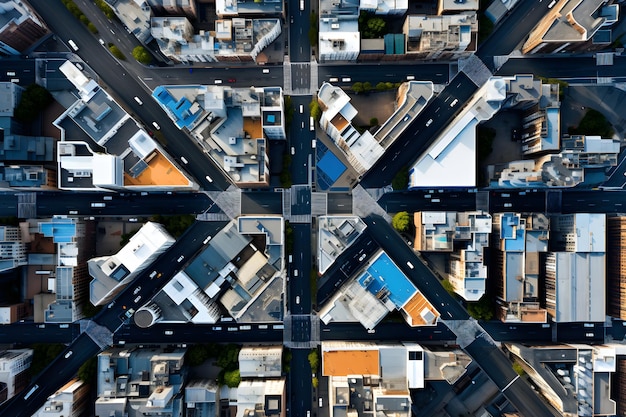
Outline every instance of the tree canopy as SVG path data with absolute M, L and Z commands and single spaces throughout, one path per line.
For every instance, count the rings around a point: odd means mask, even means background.
M 392 227 L 399 232 L 403 232 L 408 230 L 409 226 L 410 217 L 408 212 L 403 211 L 395 214 L 392 220 Z
M 28 123 L 33 122 L 46 107 L 53 102 L 53 98 L 49 91 L 42 87 L 36 84 L 30 84 L 22 94 L 19 103 L 15 109 L 14 115 L 17 120 L 21 122 Z
M 134 48 L 132 52 L 132 56 L 139 62 L 146 65 L 152 62 L 152 57 L 148 50 L 142 46 L 139 45 Z

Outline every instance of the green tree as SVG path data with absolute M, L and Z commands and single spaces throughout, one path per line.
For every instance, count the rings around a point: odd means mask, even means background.
M 311 102 L 309 104 L 309 108 L 311 117 L 313 117 L 315 121 L 320 121 L 322 112 L 319 103 L 316 98 L 313 98 Z
M 444 289 L 450 294 L 456 297 L 456 292 L 455 294 L 454 288 L 452 284 L 448 279 L 444 279 L 441 283 Z
M 219 353 L 217 359 L 217 365 L 227 371 L 237 369 L 238 365 L 238 356 L 240 349 L 240 345 L 231 344 L 227 344 Z
M 404 232 L 408 230 L 409 226 L 410 217 L 408 212 L 404 211 L 395 214 L 392 220 L 392 227 L 396 230 L 400 232 Z
M 381 38 L 385 34 L 386 30 L 386 22 L 382 18 L 378 17 L 373 17 L 367 21 L 367 24 L 365 34 L 366 38 Z
M 292 254 L 293 252 L 294 238 L 293 228 L 288 220 L 286 220 L 285 223 L 285 250 L 287 254 Z
M 376 117 L 372 117 L 369 122 L 370 124 L 370 126 L 377 126 L 378 124 L 378 119 Z
M 176 215 L 166 216 L 158 214 L 153 216 L 149 219 L 156 223 L 162 224 L 164 227 L 173 237 L 178 238 L 193 224 L 195 220 L 195 216 L 191 215 Z
M 604 138 L 610 138 L 613 136 L 614 132 L 611 124 L 602 113 L 594 109 L 589 109 L 585 114 L 576 128 L 569 128 L 568 133 L 572 135 L 598 135 Z
M 363 88 L 363 83 L 361 82 L 356 82 L 352 85 L 351 90 L 358 94 L 364 91 Z
M 287 128 L 289 127 L 293 119 L 294 113 L 295 111 L 292 104 L 292 100 L 291 96 L 285 95 L 284 98 L 285 120 L 285 121 Z
M 283 353 L 282 360 L 282 364 L 283 372 L 285 373 L 289 373 L 290 371 L 290 366 L 292 358 L 292 353 L 290 349 L 288 348 L 284 348 Z
M 224 372 L 224 382 L 228 387 L 233 388 L 237 388 L 241 380 L 240 372 L 239 368 L 234 370 Z
M 467 310 L 470 315 L 474 318 L 478 320 L 492 320 L 494 313 L 494 309 L 493 305 L 487 295 L 483 295 L 478 302 L 468 302 Z
M 367 93 L 371 91 L 372 89 L 373 88 L 371 83 L 367 81 L 363 83 L 363 92 Z
M 96 26 L 91 22 L 90 21 L 87 25 L 88 30 L 93 34 L 97 34 L 98 32 L 98 30 Z
M 20 101 L 14 111 L 14 115 L 17 120 L 24 123 L 29 123 L 34 121 L 47 106 L 53 102 L 53 97 L 45 88 L 35 84 L 30 84 L 21 95 Z
M 186 354 L 186 362 L 189 366 L 193 367 L 198 366 L 205 362 L 206 360 L 210 358 L 209 352 L 206 345 L 200 344 L 196 344 L 198 345 L 193 345 L 188 348 Z
M 512 366 L 513 370 L 520 376 L 524 376 L 525 374 L 525 372 L 523 368 L 519 363 L 515 362 L 514 362 Z
M 95 0 L 95 4 L 100 8 L 103 13 L 107 18 L 112 20 L 117 18 L 114 11 L 111 8 L 104 0 Z
M 319 365 L 319 357 L 316 348 L 309 353 L 308 358 L 308 359 L 312 372 L 316 372 L 317 369 Z
M 385 91 L 387 88 L 385 83 L 384 82 L 380 82 L 378 83 L 377 83 L 375 88 L 376 88 L 377 91 Z
M 312 385 L 314 388 L 318 388 L 319 384 L 319 380 L 318 377 L 313 377 L 312 380 Z
M 152 62 L 152 57 L 148 50 L 142 46 L 139 45 L 134 48 L 132 52 L 133 57 L 139 62 L 146 65 Z
M 97 372 L 97 357 L 91 357 L 85 362 L 81 365 L 77 373 L 78 378 L 85 383 L 94 384 L 98 381 L 96 380 Z
M 397 173 L 392 180 L 392 188 L 395 190 L 403 190 L 407 188 L 409 179 L 408 168 L 404 165 Z
M 31 375 L 36 376 L 64 350 L 65 346 L 61 344 L 52 344 L 40 343 L 32 346 L 33 352 L 32 362 L 29 371 Z
M 126 58 L 124 54 L 122 52 L 116 45 L 112 44 L 110 44 L 109 47 L 109 49 L 112 55 L 118 59 L 123 60 L 127 59 Z
M 313 47 L 317 46 L 318 38 L 318 19 L 317 14 L 311 12 L 310 17 L 310 25 L 308 33 L 309 40 L 311 47 Z

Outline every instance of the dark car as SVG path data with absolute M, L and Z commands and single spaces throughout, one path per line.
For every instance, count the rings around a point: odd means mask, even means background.
M 230 78 L 229 80 L 228 78 L 228 83 L 235 83 L 236 81 L 236 79 L 234 78 Z

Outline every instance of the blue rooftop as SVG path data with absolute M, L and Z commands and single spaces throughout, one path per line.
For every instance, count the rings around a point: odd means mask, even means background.
M 73 237 L 76 235 L 76 226 L 72 219 L 55 218 L 51 222 L 39 223 L 39 231 L 46 237 L 52 237 L 53 239 L 54 243 L 63 243 L 72 242 Z
M 371 293 L 376 296 L 386 297 L 393 302 L 396 308 L 401 308 L 417 291 L 415 287 L 386 254 L 382 253 L 367 269 L 358 279 L 359 284 L 365 288 Z
M 193 103 L 185 97 L 183 97 L 177 101 L 164 86 L 159 86 L 153 91 L 152 96 L 158 101 L 161 106 L 166 108 L 169 112 L 169 113 L 175 117 L 175 123 L 179 129 L 184 127 L 189 128 L 202 112 L 202 108 L 198 107 L 194 114 L 191 110 Z

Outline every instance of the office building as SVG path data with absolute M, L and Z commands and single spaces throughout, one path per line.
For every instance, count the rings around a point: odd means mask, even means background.
M 6 399 L 9 399 L 22 390 L 27 386 L 30 380 L 30 376 L 27 372 L 32 362 L 33 349 L 13 349 L 11 350 L 0 351 L 0 384 L 6 388 Z
M 89 273 L 93 279 L 89 285 L 90 293 L 90 300 L 93 305 L 103 305 L 109 302 L 131 282 L 161 254 L 165 252 L 175 241 L 162 225 L 148 221 L 142 227 L 116 255 L 89 259 L 88 263 Z
M 626 320 L 626 216 L 607 217 L 607 315 L 623 320 Z
M 0 20 L 1 24 L 0 31 L 0 52 L 9 55 L 19 55 L 25 52 L 37 42 L 50 33 L 42 20 L 24 1 L 10 0 L 5 0 L 0 5 Z
M 0 225 L 0 273 L 8 271 L 27 264 L 26 247 L 24 240 L 22 239 L 20 227 L 12 226 Z
M 80 417 L 89 405 L 90 400 L 89 389 L 89 385 L 75 377 L 58 390 L 46 400 L 46 403 L 31 417 Z
M 549 315 L 555 322 L 566 322 L 587 321 L 604 322 L 605 316 L 606 260 L 605 256 L 606 244 L 606 215 L 602 213 L 577 213 L 553 216 L 550 221 L 550 231 L 549 252 L 546 257 L 545 272 L 545 305 Z

